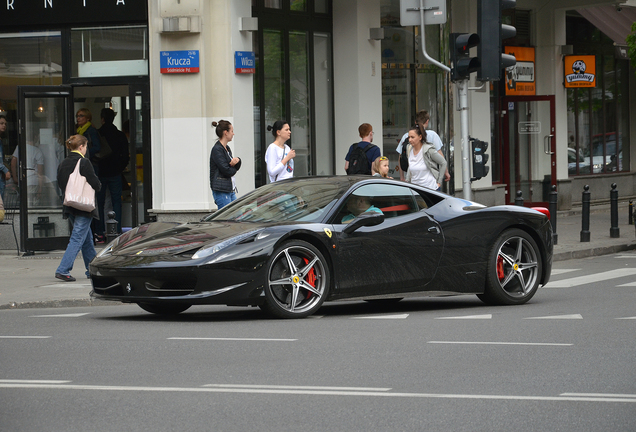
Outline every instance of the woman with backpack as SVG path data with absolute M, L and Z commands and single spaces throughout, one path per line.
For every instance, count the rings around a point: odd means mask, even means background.
M 268 126 L 267 130 L 272 132 L 275 141 L 269 145 L 266 151 L 265 158 L 270 183 L 285 179 L 292 178 L 293 176 L 294 163 L 293 159 L 296 155 L 295 150 L 291 149 L 286 143 L 291 138 L 291 130 L 288 123 L 278 119 L 272 126 Z
M 420 127 L 417 125 L 409 130 L 409 145 L 407 151 L 409 165 L 407 175 L 407 181 L 414 184 L 435 190 L 440 190 L 447 164 L 445 158 L 441 156 L 432 144 L 425 142 Z

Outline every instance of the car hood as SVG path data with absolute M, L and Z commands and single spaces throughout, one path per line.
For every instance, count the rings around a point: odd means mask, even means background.
M 211 246 L 238 236 L 243 237 L 239 241 L 252 237 L 264 229 L 272 225 L 272 223 L 244 223 L 228 221 L 209 222 L 185 223 L 186 224 L 159 222 L 140 226 L 119 237 L 113 244 L 110 252 L 114 255 L 125 256 L 146 256 L 192 254 L 202 248 Z

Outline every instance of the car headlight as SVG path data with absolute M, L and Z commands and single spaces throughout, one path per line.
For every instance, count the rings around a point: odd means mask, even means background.
M 97 252 L 96 258 L 98 258 L 110 254 L 113 248 L 113 247 L 117 241 L 118 240 L 114 240 L 105 247 L 98 253 Z
M 255 237 L 261 230 L 256 230 L 241 234 L 216 244 L 209 247 L 203 248 L 197 251 L 192 257 L 192 259 L 199 259 L 203 258 L 208 257 L 230 246 L 245 240 L 251 237 Z

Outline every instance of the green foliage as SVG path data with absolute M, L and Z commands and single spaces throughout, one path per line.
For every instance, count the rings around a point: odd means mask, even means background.
M 636 69 L 636 22 L 632 24 L 631 29 L 632 32 L 627 36 L 626 40 L 628 47 L 628 53 L 631 60 L 631 64 L 634 69 Z

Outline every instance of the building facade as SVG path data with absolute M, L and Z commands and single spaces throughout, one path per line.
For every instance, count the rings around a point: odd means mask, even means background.
M 209 184 L 209 154 L 217 138 L 211 123 L 224 118 L 232 123 L 236 134 L 230 146 L 243 163 L 235 178 L 239 197 L 266 183 L 264 152 L 273 139 L 266 127 L 279 119 L 289 122 L 292 130 L 291 146 L 296 150 L 295 176 L 344 174 L 344 158 L 350 145 L 359 140 L 357 129 L 362 122 L 373 124 L 376 144 L 389 156 L 394 177 L 398 177 L 396 146 L 420 109 L 430 111 L 432 127 L 442 138 L 453 177 L 444 190 L 461 197 L 463 156 L 456 88 L 446 72 L 424 59 L 422 43 L 431 57 L 448 66 L 450 32 L 477 32 L 477 0 L 447 0 L 444 23 L 424 26 L 400 26 L 400 0 L 120 0 L 77 5 L 69 0 L 13 0 L 0 10 L 0 106 L 9 120 L 9 132 L 3 137 L 4 163 L 11 167 L 14 152 L 18 159 L 15 176 L 20 180 L 21 245 L 23 250 L 45 250 L 65 247 L 68 226 L 62 221 L 54 171 L 64 154 L 60 139 L 74 133 L 74 112 L 88 107 L 96 118 L 104 106 L 117 112 L 115 123 L 121 130 L 129 122 L 131 162 L 125 174 L 123 227 L 154 220 L 195 220 L 215 208 Z M 560 210 L 579 203 L 584 184 L 590 185 L 593 200 L 608 200 L 610 185 L 617 182 L 621 197 L 636 195 L 631 154 L 635 151 L 636 97 L 635 73 L 623 51 L 630 24 L 636 20 L 636 4 L 585 0 L 551 2 L 539 6 L 533 1 L 517 0 L 516 9 L 504 12 L 504 18 L 517 28 L 517 37 L 506 41 L 506 50 L 517 57 L 517 67 L 504 73 L 500 82 L 479 83 L 472 76 L 468 93 L 469 135 L 488 142 L 489 175 L 472 183 L 472 197 L 488 205 L 512 203 L 520 190 L 526 203 L 545 203 L 552 184 L 558 186 Z M 571 86 L 568 75 L 589 74 L 594 69 L 594 86 Z M 35 181 L 31 174 L 40 160 L 44 170 Z M 0 232 L 0 247 L 11 248 L 4 232 Z M 572 69 L 578 58 L 587 69 Z M 28 189 L 36 183 L 47 186 Z

